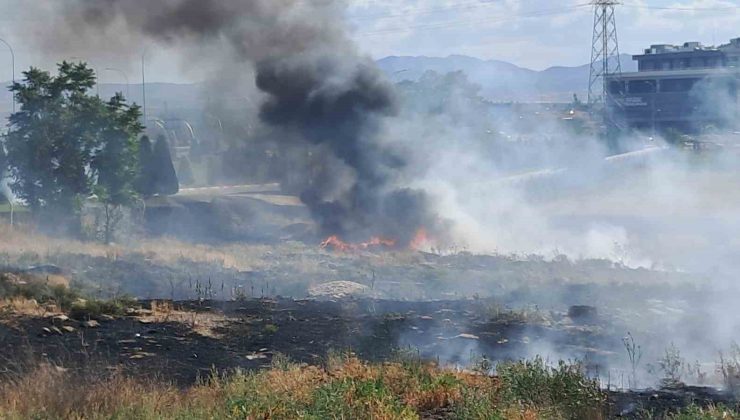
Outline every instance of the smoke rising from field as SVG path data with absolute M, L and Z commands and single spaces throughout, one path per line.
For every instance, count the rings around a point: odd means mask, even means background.
M 533 285 L 522 279 L 522 297 L 514 306 L 536 302 L 542 308 L 563 311 L 570 305 L 595 305 L 601 313 L 615 316 L 622 334 L 632 333 L 645 354 L 638 370 L 640 385 L 653 386 L 663 372 L 646 370 L 648 364 L 655 366 L 672 342 L 681 351 L 684 364 L 704 363 L 703 370 L 712 373 L 717 351 L 729 349 L 740 328 L 740 318 L 729 303 L 740 295 L 736 280 L 740 267 L 733 256 L 740 250 L 740 237 L 738 149 L 740 137 L 725 128 L 702 139 L 718 143 L 705 151 L 690 151 L 681 143 L 669 145 L 661 138 L 650 139 L 651 133 L 633 133 L 620 141 L 630 153 L 615 158 L 597 136 L 581 133 L 573 119 L 563 119 L 567 111 L 549 111 L 547 106 L 479 106 L 480 98 L 472 98 L 464 81 L 441 105 L 434 94 L 440 90 L 432 75 L 410 88 L 413 107 L 389 123 L 385 132 L 404 138 L 414 175 L 412 184 L 433 196 L 439 212 L 455 221 L 454 231 L 462 247 L 478 252 L 497 252 L 536 262 L 541 256 L 574 265 L 590 264 L 583 259 L 603 258 L 619 266 L 651 268 L 664 273 L 691 273 L 693 282 L 686 284 L 671 280 L 654 280 L 632 286 L 630 291 L 621 292 L 623 284 L 595 275 L 592 284 L 582 285 L 583 295 L 564 291 L 578 288 L 567 278 L 550 279 L 555 283 Z M 703 99 L 699 115 L 721 115 L 725 126 L 732 127 L 737 105 L 722 86 L 705 85 L 694 93 Z M 461 360 L 472 351 L 486 355 L 486 349 L 466 341 L 459 345 L 451 341 L 445 351 L 448 360 Z M 545 346 L 529 349 L 553 359 L 589 357 L 580 348 L 569 351 Z M 630 365 L 619 360 L 625 351 L 618 339 L 604 347 L 616 353 L 609 366 L 624 373 Z M 492 289 L 461 282 L 457 291 L 469 295 L 494 293 Z M 684 380 L 695 383 L 697 377 L 685 373 Z M 541 297 L 530 290 L 539 288 L 546 290 Z M 423 99 L 413 100 L 419 90 Z M 425 112 L 407 112 L 421 107 Z
M 137 57 L 143 45 L 168 45 L 179 49 L 183 66 L 209 68 L 228 80 L 244 81 L 257 106 L 244 108 L 273 130 L 270 135 L 289 163 L 283 169 L 292 190 L 298 191 L 325 235 L 338 234 L 349 240 L 364 240 L 373 235 L 392 236 L 406 244 L 419 226 L 437 226 L 437 214 L 455 220 L 454 233 L 461 249 L 507 253 L 609 259 L 626 265 L 712 273 L 710 295 L 739 296 L 732 281 L 740 270 L 736 261 L 740 223 L 733 200 L 737 203 L 737 158 L 706 159 L 697 163 L 692 157 L 659 149 L 624 160 L 604 160 L 608 153 L 596 137 L 581 134 L 548 110 L 499 109 L 487 113 L 456 91 L 440 105 L 420 101 L 430 112 L 412 113 L 367 57 L 363 57 L 345 35 L 341 2 L 285 0 L 240 1 L 236 0 L 103 0 L 91 1 L 75 0 L 45 5 L 61 18 L 33 35 L 44 49 L 62 56 L 76 47 L 91 52 L 113 51 Z M 673 340 L 693 356 L 727 346 L 726 340 L 738 331 L 740 324 L 731 302 L 704 298 L 687 301 L 684 293 L 681 304 L 648 302 L 649 294 L 622 302 L 635 312 L 664 311 L 652 317 L 656 325 L 667 322 L 676 328 L 672 337 L 651 336 L 657 350 Z M 707 93 L 708 103 L 723 110 L 733 109 L 722 94 L 720 102 Z M 694 320 L 686 302 L 706 305 Z M 461 295 L 479 293 L 460 281 Z M 560 295 L 551 297 L 551 306 L 564 306 Z M 212 83 L 226 92 L 234 83 Z M 691 335 L 701 330 L 701 346 Z M 459 355 L 469 350 L 449 348 Z M 634 326 L 646 321 L 635 316 Z
M 255 85 L 262 101 L 258 111 L 261 121 L 276 130 L 272 135 L 283 156 L 293 155 L 304 162 L 300 165 L 283 168 L 298 185 L 293 185 L 317 221 L 323 235 L 339 235 L 348 240 L 366 240 L 373 236 L 388 236 L 398 240 L 400 245 L 408 244 L 419 227 L 435 228 L 436 219 L 429 209 L 424 192 L 396 187 L 396 178 L 406 161 L 389 147 L 377 141 L 378 120 L 394 113 L 396 105 L 392 87 L 384 79 L 370 58 L 361 56 L 346 36 L 341 16 L 342 2 L 309 2 L 294 0 L 171 0 L 152 3 L 144 0 L 106 0 L 93 2 L 78 0 L 63 3 L 57 11 L 62 18 L 42 39 L 42 44 L 51 49 L 81 44 L 93 49 L 101 39 L 107 40 L 99 47 L 112 48 L 107 39 L 113 41 L 113 48 L 131 52 L 132 45 L 153 42 L 185 48 L 183 59 L 199 63 L 196 52 L 206 51 L 208 60 L 223 60 L 223 67 L 242 67 L 255 72 Z M 219 47 L 220 53 L 207 52 L 210 46 Z M 310 155 L 314 159 L 311 166 L 305 164 Z

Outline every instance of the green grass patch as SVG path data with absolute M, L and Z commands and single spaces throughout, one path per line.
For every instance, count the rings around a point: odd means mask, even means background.
M 328 360 L 325 367 L 301 365 L 279 358 L 271 369 L 255 372 L 238 371 L 228 375 L 213 374 L 210 378 L 186 390 L 163 384 L 114 375 L 110 377 L 80 377 L 78 373 L 62 372 L 52 368 L 42 369 L 8 384 L 0 384 L 0 419 L 44 418 L 65 419 L 116 419 L 120 418 L 151 419 L 268 419 L 277 420 L 300 419 L 310 420 L 341 419 L 408 420 L 424 417 L 492 420 L 514 418 L 539 419 L 602 418 L 603 398 L 592 386 L 592 382 L 579 373 L 580 369 L 564 363 L 552 369 L 539 360 L 509 364 L 501 367 L 501 377 L 446 370 L 419 360 L 370 364 L 349 356 Z M 65 386 L 71 383 L 80 384 L 73 387 Z M 698 412 L 688 410 L 686 415 Z
M 127 297 L 122 297 L 108 300 L 92 299 L 79 299 L 72 304 L 69 311 L 69 317 L 80 320 L 97 319 L 103 315 L 118 316 L 124 316 L 127 308 L 134 307 L 139 303 L 135 299 Z

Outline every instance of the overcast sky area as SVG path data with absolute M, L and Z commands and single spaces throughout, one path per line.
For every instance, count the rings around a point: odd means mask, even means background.
M 461 54 L 486 59 L 504 60 L 520 66 L 539 70 L 552 66 L 574 66 L 589 62 L 593 10 L 586 0 L 350 0 L 346 12 L 348 26 L 361 50 L 375 58 L 393 55 L 413 55 L 442 56 Z M 697 41 L 710 45 L 723 43 L 734 37 L 740 37 L 740 0 L 625 0 L 616 12 L 621 52 L 630 54 L 637 53 L 651 44 Z M 28 33 L 54 19 L 53 15 L 28 16 L 23 11 L 30 0 L 0 0 L 0 36 L 14 46 L 18 73 L 31 65 L 46 68 L 65 58 L 83 58 L 99 68 L 114 67 L 124 69 L 133 82 L 141 79 L 140 65 L 130 57 L 120 57 L 115 54 L 88 56 L 82 50 L 69 57 L 63 56 L 55 57 L 53 52 L 41 54 L 28 40 Z M 185 82 L 198 80 L 202 75 L 182 67 L 181 62 L 161 47 L 141 45 L 141 51 L 147 50 L 148 81 L 169 82 Z M 0 52 L 0 80 L 11 79 L 9 55 Z M 116 72 L 101 70 L 101 81 L 106 82 L 120 82 L 123 76 Z M 37 4 L 66 0 L 32 0 Z M 335 1 L 331 0 L 304 0 L 309 1 Z

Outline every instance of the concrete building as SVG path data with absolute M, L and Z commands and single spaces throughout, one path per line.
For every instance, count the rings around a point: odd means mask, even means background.
M 653 45 L 642 54 L 633 56 L 638 63 L 638 72 L 607 76 L 607 116 L 612 125 L 622 129 L 632 128 L 655 131 L 662 131 L 672 128 L 685 132 L 698 132 L 709 126 L 722 127 L 736 121 L 738 116 L 738 86 L 740 82 L 740 38 L 735 38 L 727 44 L 716 47 L 706 47 L 696 42 L 687 42 L 680 46 L 668 45 Z

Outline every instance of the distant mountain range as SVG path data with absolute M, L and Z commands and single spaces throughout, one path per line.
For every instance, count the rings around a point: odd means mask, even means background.
M 585 102 L 588 89 L 589 65 L 570 67 L 556 66 L 541 71 L 537 71 L 517 66 L 508 62 L 496 60 L 486 60 L 460 55 L 453 55 L 446 57 L 404 56 L 390 56 L 377 61 L 378 65 L 393 81 L 416 80 L 426 71 L 431 70 L 442 74 L 460 70 L 466 73 L 469 79 L 481 86 L 483 96 L 492 101 L 537 101 L 570 102 L 575 92 Z M 637 71 L 637 67 L 630 55 L 620 55 L 623 72 Z
M 402 56 L 387 57 L 377 61 L 380 68 L 394 82 L 405 80 L 416 80 L 427 70 L 443 73 L 461 70 L 467 74 L 470 80 L 480 85 L 482 89 L 482 95 L 494 102 L 523 101 L 571 102 L 573 93 L 577 93 L 582 100 L 586 101 L 589 72 L 589 65 L 570 67 L 555 66 L 542 71 L 537 71 L 517 66 L 508 62 L 495 60 L 486 60 L 460 55 L 453 55 L 446 57 Z M 204 86 L 198 84 L 147 83 L 147 107 L 153 114 L 172 113 L 189 118 L 201 108 Z M 141 84 L 134 83 L 129 86 L 118 84 L 100 84 L 100 95 L 108 98 L 118 91 L 130 94 L 130 102 L 143 103 Z M 5 89 L 0 89 L 0 116 L 5 117 L 10 111 L 11 99 L 10 92 Z M 621 55 L 622 71 L 636 71 L 636 65 L 629 55 Z

